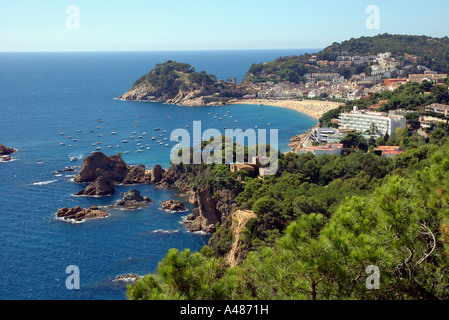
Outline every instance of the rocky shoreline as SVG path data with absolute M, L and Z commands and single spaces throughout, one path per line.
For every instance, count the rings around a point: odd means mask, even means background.
M 215 232 L 217 223 L 223 223 L 226 218 L 232 211 L 235 205 L 234 197 L 229 190 L 213 190 L 209 188 L 192 188 L 192 172 L 186 171 L 183 166 L 172 166 L 165 171 L 160 165 L 155 165 L 150 171 L 144 165 L 129 166 L 118 156 L 107 156 L 100 152 L 96 152 L 83 159 L 82 167 L 74 178 L 74 182 L 87 185 L 84 189 L 74 194 L 76 196 L 86 196 L 97 197 L 112 196 L 116 191 L 114 185 L 137 185 L 152 184 L 157 188 L 178 191 L 180 197 L 196 207 L 187 217 L 184 223 L 188 231 L 211 233 Z M 110 207 L 128 210 L 137 210 L 153 203 L 152 199 L 141 195 L 138 190 L 132 189 L 123 194 L 123 198 Z M 104 217 L 108 214 L 96 212 L 97 208 L 84 209 L 77 207 L 72 209 L 64 208 L 58 210 L 57 216 L 66 220 L 80 221 L 99 216 Z M 170 200 L 162 203 L 161 209 L 171 212 L 183 212 L 187 210 L 182 201 Z

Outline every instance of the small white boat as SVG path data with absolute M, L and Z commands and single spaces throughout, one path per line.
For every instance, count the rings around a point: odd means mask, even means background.
M 130 152 L 129 151 L 125 151 L 124 154 L 129 154 Z
M 96 150 L 101 150 L 101 147 L 97 147 Z
M 167 147 L 169 147 L 169 144 L 164 145 Z
M 154 136 L 150 139 L 152 140 L 156 140 L 156 137 Z
M 113 148 L 113 146 L 108 146 L 108 148 Z
M 169 131 L 165 130 L 162 130 L 163 133 L 167 133 Z
M 128 143 L 128 140 L 123 140 L 122 143 Z
M 116 135 L 116 132 L 111 132 L 111 135 Z
M 166 141 L 169 139 L 167 138 L 162 139 L 165 141 Z
M 61 143 L 58 145 L 63 146 L 65 145 L 65 143 Z
M 138 150 L 134 151 L 137 153 L 144 152 L 142 150 Z
M 66 133 L 61 132 L 60 135 L 64 135 Z
M 70 161 L 73 162 L 77 161 L 79 159 L 75 156 L 71 157 L 70 156 Z
M 147 146 L 147 150 L 150 150 L 152 148 L 148 147 Z
M 159 131 L 161 129 L 158 127 L 153 130 L 155 131 Z

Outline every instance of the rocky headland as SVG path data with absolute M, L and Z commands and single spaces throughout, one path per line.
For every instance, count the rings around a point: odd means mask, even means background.
M 222 95 L 223 88 L 217 85 L 214 75 L 208 75 L 204 72 L 197 72 L 189 64 L 170 61 L 163 63 L 157 64 L 155 68 L 135 82 L 129 90 L 117 99 L 123 100 L 138 101 L 161 102 L 186 106 L 195 106 L 222 105 L 226 104 L 231 99 Z

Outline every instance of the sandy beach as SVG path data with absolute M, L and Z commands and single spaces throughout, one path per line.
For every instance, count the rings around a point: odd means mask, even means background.
M 229 103 L 236 104 L 257 104 L 274 106 L 286 108 L 298 111 L 308 115 L 317 119 L 321 118 L 324 113 L 337 108 L 344 103 L 331 102 L 329 101 L 307 100 L 280 100 L 258 99 L 249 99 L 247 100 L 235 100 L 229 101 Z

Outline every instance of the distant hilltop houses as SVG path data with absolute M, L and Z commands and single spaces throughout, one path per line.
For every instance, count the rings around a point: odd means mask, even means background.
M 444 83 L 449 74 L 436 72 L 423 65 L 417 65 L 421 59 L 412 55 L 395 56 L 390 52 L 386 52 L 375 55 L 350 55 L 348 51 L 335 52 L 335 61 L 319 60 L 316 55 L 312 55 L 308 62 L 318 65 L 317 72 L 304 73 L 303 82 L 295 83 L 281 80 L 281 76 L 277 74 L 264 74 L 269 81 L 245 81 L 239 86 L 243 99 L 300 99 L 304 98 L 308 99 L 327 98 L 349 101 L 357 100 L 385 90 L 393 91 L 401 85 L 408 82 L 421 82 L 426 80 L 438 84 Z M 360 66 L 363 71 L 348 78 L 344 78 L 344 68 Z M 341 72 L 319 72 L 333 66 L 333 70 L 341 70 Z

